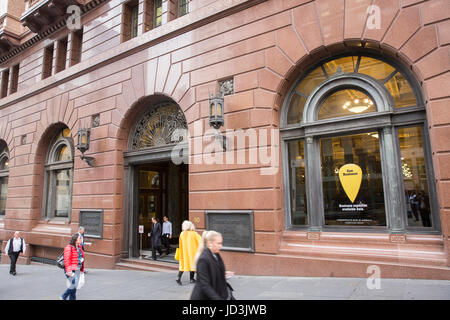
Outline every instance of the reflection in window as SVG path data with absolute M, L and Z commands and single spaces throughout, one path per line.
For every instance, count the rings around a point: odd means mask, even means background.
M 7 191 L 8 187 L 9 171 L 9 156 L 6 146 L 2 152 L 1 151 L 0 158 L 0 216 L 4 216 L 5 214 L 6 207 Z
M 179 0 L 179 4 L 178 17 L 180 17 L 188 13 L 189 11 L 189 0 Z
M 303 112 L 304 106 L 306 102 L 306 98 L 295 93 L 291 100 L 291 104 L 289 108 L 288 115 L 288 124 L 291 124 L 300 123 Z
M 301 93 L 305 95 L 306 96 L 310 95 L 314 89 L 324 81 L 325 81 L 327 77 L 326 76 L 321 67 L 318 67 L 306 76 L 296 89 L 296 91 Z
M 6 207 L 7 194 L 8 182 L 8 176 L 6 176 L 0 178 L 0 216 L 5 215 Z
M 359 66 L 358 73 L 365 74 L 374 78 L 379 81 L 382 81 L 393 73 L 395 69 L 390 65 L 383 61 L 374 58 L 362 56 Z
M 357 63 L 358 57 L 356 56 L 348 56 L 346 57 L 340 58 L 332 60 L 324 64 L 324 67 L 326 72 L 328 76 L 331 76 L 337 73 L 338 73 L 339 70 L 344 73 L 350 73 L 354 72 Z
M 140 170 L 139 183 L 139 188 L 142 189 L 159 189 L 160 187 L 160 177 L 159 172 L 155 171 Z
M 413 227 L 419 226 L 426 227 L 431 227 L 429 194 L 423 146 L 421 127 L 398 128 L 398 135 L 400 147 L 401 159 L 401 167 L 405 191 L 405 195 L 407 206 L 408 226 Z
M 324 119 L 355 115 L 355 114 L 368 113 L 376 111 L 375 106 L 371 98 L 367 95 L 361 91 L 354 89 L 345 89 L 333 93 L 325 99 L 325 100 L 321 105 L 319 111 L 318 119 L 320 120 Z
M 320 143 L 323 186 L 325 225 L 366 226 L 386 226 L 383 186 L 383 181 L 381 169 L 380 148 L 377 131 L 361 134 L 320 139 Z M 353 180 L 350 186 L 344 178 L 342 182 L 339 175 L 341 167 L 348 164 L 356 164 L 362 171 L 360 187 Z M 349 188 L 355 188 L 355 198 L 351 201 Z
M 412 106 L 416 106 L 416 101 L 414 93 L 409 83 L 406 79 L 401 73 L 397 72 L 390 80 L 386 82 L 385 86 L 393 97 L 395 107 L 400 108 Z
M 55 186 L 55 203 L 53 204 L 55 208 L 54 217 L 68 217 L 70 208 L 70 180 L 71 170 L 59 170 L 55 171 L 56 178 L 55 181 L 56 185 Z
M 306 196 L 305 173 L 304 143 L 303 139 L 298 141 L 292 141 L 288 143 L 290 175 L 291 195 L 291 223 L 294 225 L 307 225 L 308 223 L 307 217 Z
M 156 27 L 161 26 L 162 22 L 162 0 L 155 0 L 154 5 L 154 27 Z

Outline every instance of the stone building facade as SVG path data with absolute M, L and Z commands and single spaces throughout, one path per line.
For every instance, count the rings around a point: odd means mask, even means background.
M 227 268 L 241 274 L 355 277 L 367 277 L 369 266 L 378 265 L 382 277 L 450 279 L 450 85 L 450 4 L 444 0 L 137 0 L 53 0 L 9 1 L 1 6 L 0 55 L 1 88 L 0 111 L 0 168 L 1 190 L 0 241 L 3 249 L 15 230 L 20 230 L 30 249 L 20 263 L 54 259 L 80 225 L 80 211 L 102 212 L 101 237 L 93 238 L 86 254 L 88 268 L 115 268 L 120 261 L 139 255 L 138 225 L 145 225 L 144 248 L 149 216 L 168 214 L 178 232 L 183 219 L 193 220 L 199 232 L 207 228 L 209 214 L 251 212 L 250 250 L 226 250 L 223 254 Z M 245 161 L 218 163 L 202 156 L 215 139 L 209 135 L 210 99 L 225 81 L 229 90 L 223 98 L 224 125 L 218 130 L 256 132 L 259 139 L 245 138 L 245 145 L 229 144 L 222 156 L 245 155 Z M 343 164 L 354 163 L 362 168 L 358 199 L 349 201 L 338 173 Z M 176 141 L 167 135 L 173 129 L 188 129 L 189 164 L 174 165 L 170 159 Z M 78 130 L 90 128 L 90 145 L 83 155 L 77 147 Z M 252 151 L 268 150 L 275 162 L 250 161 Z M 344 95 L 367 104 L 349 111 L 342 104 Z M 362 208 L 363 214 L 346 214 L 341 208 Z M 259 138 L 264 131 L 270 134 L 262 144 Z M 92 167 L 83 157 L 93 157 Z M 10 262 L 3 254 L 1 263 Z

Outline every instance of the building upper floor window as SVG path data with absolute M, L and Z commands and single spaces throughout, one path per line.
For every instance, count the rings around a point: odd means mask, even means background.
M 123 5 L 122 26 L 122 42 L 130 40 L 138 35 L 138 24 L 139 4 L 138 0 L 133 0 L 128 2 Z
M 178 17 L 180 17 L 188 13 L 189 13 L 189 0 L 178 0 Z
M 54 44 L 52 43 L 51 45 L 46 47 L 44 50 L 43 60 L 42 69 L 42 79 L 46 79 L 52 75 L 53 65 L 53 60 Z
M 158 27 L 161 26 L 162 22 L 163 11 L 162 4 L 162 0 L 154 0 L 154 27 Z
M 70 218 L 72 192 L 73 170 L 73 143 L 70 130 L 67 128 L 63 128 L 54 139 L 48 153 L 45 168 L 45 172 L 43 214 L 44 218 L 50 219 L 57 218 Z

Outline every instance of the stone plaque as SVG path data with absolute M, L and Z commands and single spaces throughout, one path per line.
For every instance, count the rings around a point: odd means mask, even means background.
M 206 213 L 206 230 L 213 230 L 221 233 L 223 237 L 223 246 L 222 250 L 237 251 L 254 252 L 254 224 L 253 211 L 249 210 L 208 210 Z
M 99 210 L 93 209 L 92 210 L 86 209 L 81 209 L 79 216 L 79 226 L 85 227 L 85 237 L 97 238 L 102 239 L 103 235 L 103 210 Z

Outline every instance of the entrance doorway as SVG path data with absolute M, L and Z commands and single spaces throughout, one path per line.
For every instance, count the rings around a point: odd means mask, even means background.
M 151 242 L 149 236 L 152 226 L 152 217 L 156 217 L 162 226 L 164 216 L 167 216 L 172 225 L 172 233 L 171 246 L 177 246 L 182 222 L 188 219 L 188 166 L 184 164 L 176 165 L 170 161 L 165 162 L 146 164 L 136 166 L 137 176 L 138 206 L 136 214 L 138 215 L 138 224 L 145 227 L 142 235 L 136 234 L 140 248 L 139 256 L 151 255 Z

